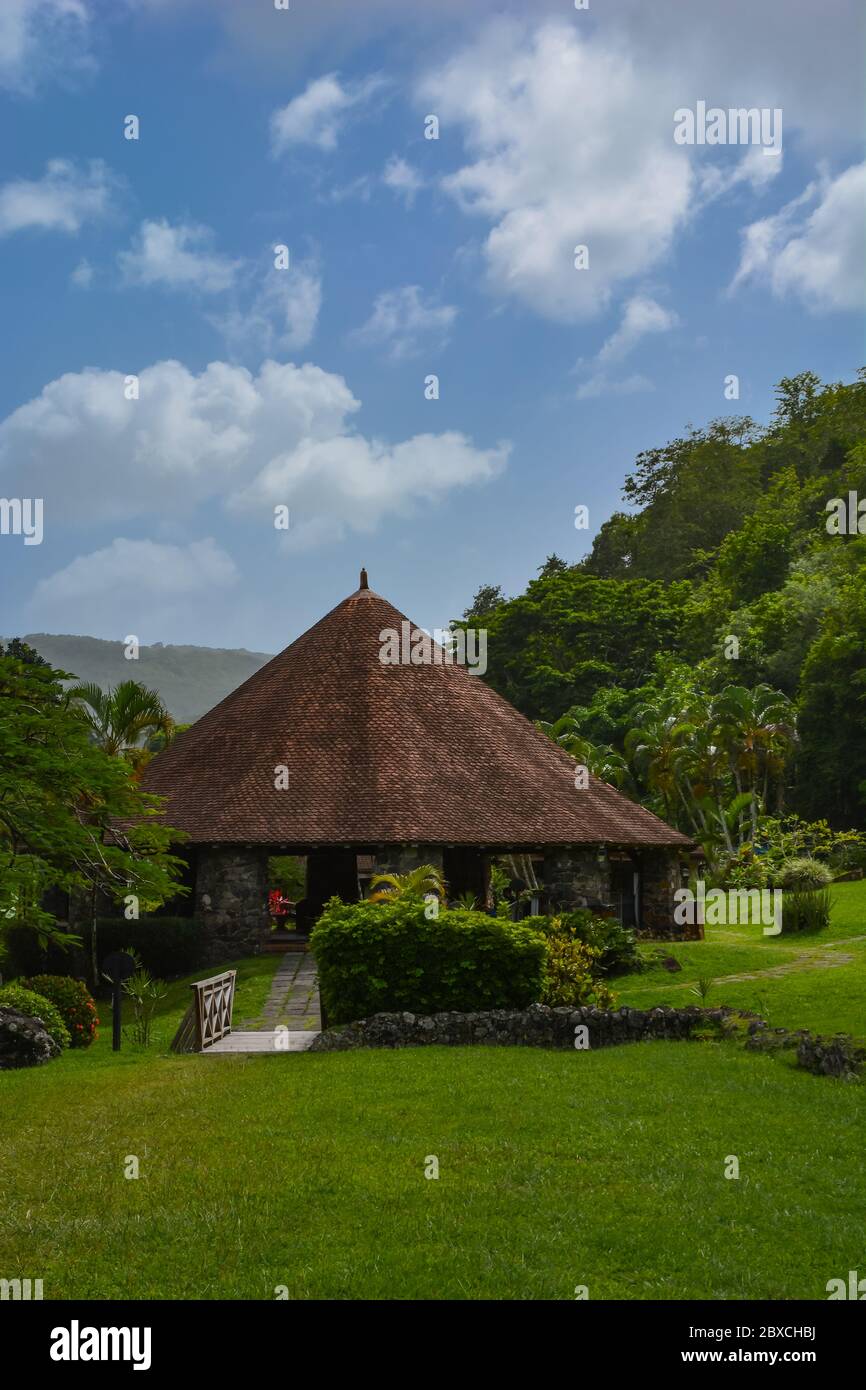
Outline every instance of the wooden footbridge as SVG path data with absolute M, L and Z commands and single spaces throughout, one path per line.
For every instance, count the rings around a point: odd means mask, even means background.
M 232 1020 L 236 972 L 232 970 L 191 984 L 193 998 L 171 1044 L 171 1051 L 178 1053 L 198 1053 L 206 1055 L 245 1054 L 275 1054 L 307 1051 L 319 1033 L 311 1029 L 293 1030 L 281 1025 L 255 1030 L 233 1031 Z

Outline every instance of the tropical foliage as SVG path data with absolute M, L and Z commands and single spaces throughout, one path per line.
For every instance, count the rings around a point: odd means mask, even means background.
M 139 771 L 153 754 L 147 743 L 155 735 L 161 735 L 161 743 L 170 742 L 174 732 L 174 722 L 158 694 L 133 680 L 126 680 L 113 689 L 104 690 L 92 683 L 75 685 L 68 692 L 68 699 L 80 712 L 90 728 L 94 742 L 109 755 L 126 757 Z
M 484 584 L 462 620 L 488 627 L 488 682 L 594 773 L 642 801 L 719 854 L 729 856 L 761 833 L 762 818 L 792 813 L 836 827 L 866 829 L 866 526 L 853 515 L 844 534 L 828 533 L 828 504 L 835 498 L 866 498 L 866 368 L 851 383 L 823 384 L 809 371 L 779 382 L 775 414 L 765 427 L 748 418 L 721 420 L 639 455 L 622 491 L 631 511 L 616 513 L 597 533 L 590 554 L 574 565 L 550 556 L 524 594 L 508 600 L 497 586 Z
M 433 895 L 441 901 L 445 898 L 446 886 L 441 870 L 427 863 L 404 874 L 386 873 L 375 875 L 371 878 L 369 900 L 373 902 L 411 900 L 417 900 Z
M 108 756 L 93 740 L 89 728 L 63 690 L 65 674 L 31 658 L 26 649 L 13 656 L 0 653 L 0 924 L 17 922 L 67 944 L 72 938 L 58 929 L 52 914 L 43 907 L 44 894 L 53 889 L 84 895 L 92 903 L 100 893 L 119 903 L 129 894 L 137 895 L 142 910 L 157 906 L 178 892 L 180 861 L 169 853 L 169 843 L 180 836 L 157 820 L 161 802 L 138 788 L 130 763 L 125 758 Z

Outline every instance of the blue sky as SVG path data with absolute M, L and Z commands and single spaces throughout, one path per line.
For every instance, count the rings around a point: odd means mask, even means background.
M 279 650 L 355 587 L 363 563 L 374 587 L 427 627 L 445 626 L 487 581 L 519 593 L 550 552 L 577 560 L 612 510 L 637 452 L 732 411 L 767 418 L 778 378 L 809 368 L 826 379 L 850 379 L 864 360 L 863 10 L 850 0 L 690 3 L 608 0 L 578 12 L 568 0 L 407 6 L 394 0 L 291 0 L 289 11 L 231 0 L 3 0 L 0 18 L 0 289 L 4 327 L 0 381 L 0 495 L 44 499 L 43 543 L 0 534 L 0 632 L 46 631 Z M 782 109 L 782 155 L 736 144 L 681 146 L 674 141 L 674 110 L 711 106 Z M 574 530 L 575 505 L 589 506 L 590 531 Z M 589 246 L 589 269 L 574 269 L 574 245 Z M 289 507 L 289 531 L 274 529 L 274 506 Z M 724 399 L 727 375 L 739 376 L 739 401 Z M 139 139 L 124 139 L 126 116 L 139 117 Z M 437 115 L 439 139 L 425 139 L 426 116 Z M 289 247 L 289 269 L 274 266 L 277 245 Z M 439 399 L 424 398 L 429 375 L 439 376 Z

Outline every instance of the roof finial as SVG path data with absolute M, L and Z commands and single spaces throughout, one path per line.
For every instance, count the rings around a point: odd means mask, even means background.
M 359 588 L 362 590 L 368 589 L 368 577 L 366 568 L 362 568 L 360 572 L 360 583 Z

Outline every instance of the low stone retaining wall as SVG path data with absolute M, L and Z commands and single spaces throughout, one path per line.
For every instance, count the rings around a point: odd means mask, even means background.
M 551 1008 L 536 1004 L 523 1011 L 498 1010 L 472 1013 L 444 1012 L 422 1016 L 407 1012 L 382 1013 L 319 1033 L 309 1050 L 315 1052 L 431 1045 L 537 1046 L 555 1049 L 596 1048 L 648 1040 L 687 1040 L 714 1030 L 722 1037 L 743 1039 L 748 1050 L 769 1052 L 796 1047 L 798 1065 L 816 1074 L 855 1079 L 866 1067 L 866 1051 L 845 1034 L 831 1039 L 816 1037 L 806 1030 L 771 1029 L 759 1015 L 722 1006 L 714 1008 L 660 1006 L 646 1011 L 627 1007 L 605 1011 L 588 1005 L 578 1008 Z
M 586 1026 L 589 1048 L 594 1048 L 649 1039 L 688 1039 L 696 1029 L 711 1022 L 720 1025 L 730 1010 L 660 1007 L 645 1011 L 628 1008 L 602 1010 L 589 1006 L 577 1008 L 551 1008 L 536 1004 L 523 1011 L 498 1010 L 473 1013 L 443 1012 L 426 1016 L 409 1013 L 382 1013 L 321 1033 L 312 1045 L 311 1051 L 333 1051 L 364 1047 L 395 1047 L 419 1045 L 523 1045 L 556 1048 L 574 1048 L 577 1027 Z
M 866 1048 L 857 1044 L 850 1035 L 838 1034 L 831 1037 L 815 1036 L 808 1030 L 771 1029 L 762 1022 L 753 1027 L 745 1045 L 750 1050 L 767 1051 L 796 1050 L 797 1066 L 814 1074 L 831 1076 L 849 1080 L 856 1079 L 866 1068 Z

